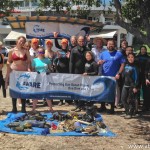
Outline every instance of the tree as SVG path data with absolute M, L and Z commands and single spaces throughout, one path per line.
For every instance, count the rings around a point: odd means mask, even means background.
M 124 28 L 135 36 L 141 41 L 146 44 L 150 45 L 150 8 L 150 1 L 148 0 L 125 0 L 127 1 L 123 4 L 119 1 L 121 0 L 114 0 L 114 3 L 113 3 L 116 9 L 116 23 L 122 27 Z
M 117 24 L 124 28 L 129 32 L 136 36 L 139 40 L 143 41 L 143 43 L 148 44 L 150 43 L 150 0 L 44 0 L 40 0 L 40 8 L 47 8 L 51 11 L 55 11 L 60 13 L 69 14 L 67 15 L 74 14 L 80 18 L 87 17 L 90 12 L 93 5 L 98 7 L 102 5 L 105 7 L 105 3 L 106 1 L 108 2 L 109 1 L 111 6 L 117 8 L 116 9 L 116 13 L 115 20 Z M 74 5 L 78 6 L 75 11 L 72 9 Z M 82 5 L 84 7 L 81 7 L 81 3 Z M 110 7 L 110 11 L 111 9 L 111 7 Z
M 10 0 L 0 0 L 0 17 L 9 16 L 14 9 L 14 7 L 18 6 L 19 4 L 19 2 Z

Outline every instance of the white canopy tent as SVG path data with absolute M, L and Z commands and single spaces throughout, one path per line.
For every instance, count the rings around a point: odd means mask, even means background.
M 103 38 L 113 38 L 117 31 L 116 30 L 114 31 L 103 31 L 100 33 L 92 33 L 90 34 L 90 38 L 102 37 Z
M 26 37 L 26 34 L 24 30 L 14 30 L 12 31 L 11 31 L 3 41 L 5 42 L 8 41 L 16 41 L 19 36 L 23 36 Z
M 116 34 L 117 38 L 117 47 L 119 48 L 120 47 L 121 39 L 121 34 L 125 34 L 126 36 L 127 32 L 124 28 L 123 28 L 117 25 L 105 25 L 100 33 L 92 33 L 90 34 L 90 38 L 103 37 L 101 38 L 108 39 L 113 39 Z

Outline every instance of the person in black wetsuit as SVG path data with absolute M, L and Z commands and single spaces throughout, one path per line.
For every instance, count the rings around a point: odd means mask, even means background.
M 149 111 L 150 109 L 150 56 L 146 64 L 145 73 L 145 80 L 146 84 L 145 95 L 145 99 L 143 105 L 143 111 Z
M 72 50 L 70 57 L 70 63 L 69 70 L 70 68 L 70 73 L 75 74 L 83 74 L 85 71 L 85 65 L 86 61 L 85 54 L 88 50 L 89 52 L 89 50 L 85 45 L 84 37 L 83 36 L 79 36 L 77 41 L 78 43 L 78 45 L 74 48 Z M 81 111 L 81 110 L 84 106 L 84 101 L 80 101 L 76 100 L 75 103 L 76 106 L 75 109 L 72 109 L 76 111 Z
M 57 47 L 58 45 L 55 46 L 58 48 L 59 48 L 61 49 L 57 51 L 57 55 L 55 59 L 54 58 L 54 63 L 56 71 L 56 73 L 69 73 L 69 65 L 70 53 L 68 47 L 68 40 L 66 39 L 62 39 L 61 42 L 61 46 L 59 47 Z M 57 104 L 60 106 L 63 105 L 63 100 L 59 100 L 61 101 Z M 68 106 L 70 102 L 70 101 L 65 100 L 65 105 Z
M 87 51 L 85 55 L 86 59 L 85 68 L 85 72 L 83 74 L 84 76 L 88 76 L 86 75 L 90 76 L 94 76 L 98 75 L 98 65 L 96 61 L 94 61 L 94 55 L 91 51 Z M 92 101 L 86 103 L 87 106 L 92 106 L 94 102 L 90 102 Z
M 122 40 L 120 49 L 119 49 L 123 56 L 126 58 L 128 54 L 131 49 L 133 50 L 134 49 L 130 46 L 128 46 L 128 42 L 126 40 Z M 122 78 L 122 75 L 121 75 L 118 81 L 118 85 L 120 90 L 120 98 L 116 107 L 120 109 L 121 108 L 123 108 L 123 105 L 121 101 L 121 94 L 123 86 L 123 82 L 124 82 Z
M 71 44 L 69 46 L 69 51 L 71 52 L 73 48 L 77 46 L 77 37 L 75 36 L 71 36 L 70 40 Z
M 135 61 L 135 55 L 133 53 L 129 53 L 127 57 L 128 61 L 125 66 L 123 73 L 124 81 L 123 89 L 122 90 L 121 99 L 125 109 L 125 118 L 128 119 L 132 118 L 132 116 L 134 113 L 136 109 L 135 108 L 137 98 L 137 94 L 139 86 L 139 68 L 136 66 Z
M 94 61 L 94 57 L 92 52 L 91 51 L 87 51 L 85 55 L 86 59 L 85 68 L 85 72 L 83 74 L 84 76 L 89 75 L 91 76 L 98 75 L 98 67 L 97 62 Z
M 142 88 L 143 96 L 143 101 L 144 99 L 143 104 L 144 104 L 143 107 L 143 111 L 145 108 L 145 100 L 147 96 L 146 93 L 147 95 L 146 91 L 146 87 L 147 89 L 146 84 L 145 80 L 146 80 L 144 72 L 145 72 L 146 64 L 149 58 L 148 54 L 147 53 L 147 48 L 145 46 L 141 46 L 140 51 L 136 58 L 137 58 L 138 64 L 139 62 L 140 72 L 140 78 L 139 76 L 140 80 L 140 84 L 139 82 L 140 86 L 141 90 Z M 139 101 L 140 99 L 140 91 L 139 93 Z
M 6 91 L 5 86 L 5 82 L 3 78 L 2 70 L 4 63 L 4 55 L 0 53 L 0 89 L 2 86 L 3 97 L 6 98 Z M 0 40 L 0 52 L 2 50 L 2 46 L 3 44 Z

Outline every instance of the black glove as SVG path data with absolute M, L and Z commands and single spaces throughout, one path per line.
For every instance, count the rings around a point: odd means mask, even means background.
M 39 73 L 41 72 L 37 71 L 38 74 L 41 74 Z

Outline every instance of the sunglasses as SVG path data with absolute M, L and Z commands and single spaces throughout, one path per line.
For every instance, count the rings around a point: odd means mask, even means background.
M 45 52 L 39 52 L 38 50 L 38 54 L 45 54 Z

